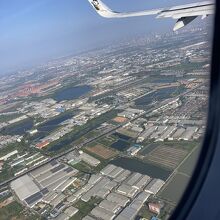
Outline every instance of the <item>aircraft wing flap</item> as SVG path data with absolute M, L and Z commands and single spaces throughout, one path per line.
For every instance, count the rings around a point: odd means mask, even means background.
M 166 18 L 170 17 L 175 19 L 183 17 L 200 16 L 208 15 L 213 14 L 214 10 L 214 4 L 209 3 L 205 2 L 204 4 L 204 1 L 202 5 L 202 3 L 189 4 L 184 6 L 173 7 L 168 9 L 163 10 L 158 14 L 157 18 Z

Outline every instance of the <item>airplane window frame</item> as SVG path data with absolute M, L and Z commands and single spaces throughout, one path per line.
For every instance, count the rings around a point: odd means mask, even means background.
M 213 29 L 212 54 L 211 64 L 210 79 L 209 101 L 207 123 L 203 141 L 200 154 L 195 169 L 188 185 L 181 199 L 173 213 L 170 219 L 173 220 L 179 219 L 178 220 L 192 219 L 190 215 L 191 212 L 198 214 L 198 207 L 204 206 L 201 202 L 198 198 L 202 190 L 203 189 L 209 187 L 206 183 L 207 177 L 210 171 L 215 172 L 219 172 L 210 167 L 214 162 L 213 158 L 215 154 L 220 147 L 218 144 L 220 140 L 220 119 L 219 115 L 220 111 L 220 101 L 219 97 L 220 91 L 220 41 L 219 43 L 220 35 L 220 2 L 216 0 L 215 5 L 216 3 L 215 13 L 213 21 Z M 202 203 L 206 202 L 207 210 L 205 210 L 208 216 L 211 212 L 209 208 L 209 201 L 205 200 Z M 213 208 L 216 212 L 219 212 L 219 206 L 220 198 L 219 201 Z M 195 203 L 198 206 L 195 209 Z M 208 190 L 214 190 L 213 188 Z M 217 163 L 220 164 L 220 161 Z M 220 156 L 216 158 L 220 158 Z M 217 182 L 219 183 L 219 179 Z M 214 184 L 217 185 L 217 183 Z

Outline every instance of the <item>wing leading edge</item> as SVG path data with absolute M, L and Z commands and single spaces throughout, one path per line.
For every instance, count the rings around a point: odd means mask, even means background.
M 214 13 L 215 6 L 213 2 L 209 1 L 182 5 L 168 8 L 162 8 L 158 9 L 148 10 L 133 12 L 117 12 L 112 10 L 107 6 L 100 0 L 88 0 L 93 7 L 100 16 L 107 18 L 118 18 L 133 17 L 151 15 L 156 15 L 156 18 L 170 18 L 177 19 L 177 21 L 173 29 L 175 31 L 185 26 L 196 18 L 197 17 L 201 15 L 203 19 L 209 15 Z

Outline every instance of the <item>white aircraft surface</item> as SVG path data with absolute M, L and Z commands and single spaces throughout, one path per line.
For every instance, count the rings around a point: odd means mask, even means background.
M 133 12 L 117 12 L 112 10 L 107 6 L 100 0 L 88 0 L 92 6 L 93 6 L 97 13 L 103 17 L 108 18 L 120 18 L 133 17 L 151 15 L 156 15 L 156 18 L 168 18 L 170 17 L 174 19 L 178 19 L 173 29 L 175 31 L 185 26 L 194 20 L 197 16 L 202 16 L 202 20 L 203 19 L 209 15 L 214 14 L 215 6 L 214 2 L 208 1 L 196 3 L 188 4 L 177 6 L 167 8 L 163 8 L 148 10 Z

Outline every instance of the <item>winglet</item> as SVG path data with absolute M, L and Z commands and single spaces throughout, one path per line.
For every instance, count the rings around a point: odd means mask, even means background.
M 88 0 L 90 4 L 91 4 L 98 14 L 102 16 L 103 17 L 107 18 L 111 18 L 114 17 L 115 13 L 116 12 L 114 12 L 109 8 L 100 0 Z
M 173 29 L 173 31 L 176 31 L 182 28 L 194 20 L 197 16 L 192 16 L 190 17 L 183 17 L 178 19 Z

